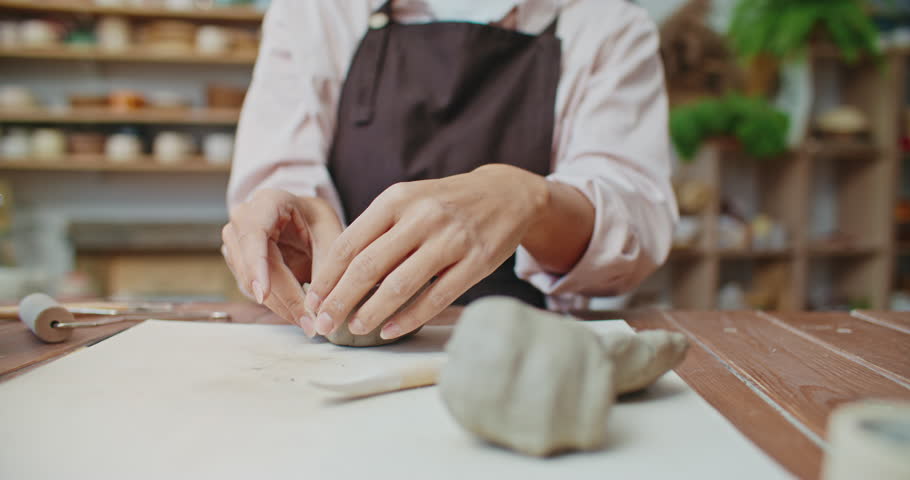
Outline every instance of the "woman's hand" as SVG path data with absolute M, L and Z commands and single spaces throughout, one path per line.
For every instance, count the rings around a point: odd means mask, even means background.
M 252 199 L 233 208 L 230 215 L 230 221 L 222 230 L 222 252 L 241 289 L 287 321 L 299 324 L 309 336 L 314 336 L 313 320 L 309 319 L 303 304 L 305 298 L 300 283 L 311 280 L 311 273 L 343 229 L 331 205 L 318 198 L 298 197 L 279 189 L 263 189 L 255 194 Z
M 353 334 L 368 334 L 414 295 L 433 277 L 439 277 L 408 308 L 398 314 L 383 327 L 381 334 L 384 339 L 396 338 L 417 328 L 447 307 L 472 286 L 491 273 L 512 255 L 548 202 L 549 190 L 545 178 L 515 167 L 497 164 L 487 165 L 469 173 L 440 179 L 396 184 L 385 191 L 338 237 L 321 263 L 316 266 L 310 291 L 306 299 L 308 308 L 317 313 L 316 332 L 325 335 L 335 330 L 373 286 L 380 284 L 378 290 L 356 313 L 348 327 Z

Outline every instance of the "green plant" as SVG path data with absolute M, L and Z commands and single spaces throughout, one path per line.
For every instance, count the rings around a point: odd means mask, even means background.
M 740 0 L 735 8 L 728 33 L 733 47 L 739 56 L 748 60 L 764 53 L 781 59 L 803 52 L 817 27 L 822 27 L 847 60 L 853 62 L 864 52 L 879 56 L 878 33 L 859 0 Z
M 670 130 L 673 143 L 680 156 L 687 161 L 692 159 L 704 141 L 713 137 L 732 136 L 738 140 L 746 153 L 756 158 L 773 157 L 786 151 L 789 125 L 789 117 L 774 108 L 764 99 L 736 94 L 731 94 L 721 97 L 704 99 L 674 108 L 670 116 Z

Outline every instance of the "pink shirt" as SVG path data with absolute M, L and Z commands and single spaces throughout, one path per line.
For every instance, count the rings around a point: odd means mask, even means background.
M 623 0 L 514 0 L 515 10 L 501 25 L 529 33 L 540 33 L 560 11 L 558 32 L 563 48 L 562 70 L 556 98 L 551 180 L 578 188 L 596 207 L 596 219 L 592 239 L 583 257 L 569 273 L 555 276 L 544 271 L 524 248 L 518 248 L 515 272 L 547 295 L 611 296 L 631 289 L 666 259 L 678 211 L 670 182 L 671 169 L 667 106 L 662 66 L 658 53 L 658 33 L 645 11 Z M 383 0 L 274 0 L 264 21 L 262 46 L 239 124 L 235 156 L 228 194 L 229 205 L 244 201 L 260 188 L 280 188 L 298 195 L 317 195 L 330 201 L 344 218 L 337 193 L 327 170 L 326 159 L 331 146 L 340 91 L 353 53 L 368 27 L 368 18 Z M 396 0 L 395 19 L 407 23 L 435 20 L 428 3 L 420 0 Z

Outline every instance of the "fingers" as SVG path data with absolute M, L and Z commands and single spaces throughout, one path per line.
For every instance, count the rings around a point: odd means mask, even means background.
M 253 299 L 252 295 L 247 291 L 245 279 L 242 276 L 242 272 L 239 271 L 234 267 L 231 255 L 226 243 L 221 246 L 221 252 L 230 271 L 235 279 L 238 288 L 242 294 L 248 298 Z
M 232 210 L 230 222 L 223 231 L 223 239 L 229 235 L 233 235 L 236 248 L 231 248 L 235 269 L 245 271 L 248 291 L 252 292 L 259 303 L 263 303 L 270 293 L 268 265 L 268 241 L 274 240 L 273 235 L 277 236 L 288 222 L 294 220 L 294 197 L 288 193 L 275 190 L 264 190 L 259 193 L 249 202 L 239 205 Z M 294 224 L 299 228 L 305 226 L 305 222 L 300 220 Z
M 252 298 L 249 292 L 245 290 L 247 283 L 242 271 L 235 268 L 231 249 L 228 244 L 223 244 L 221 250 L 229 269 L 235 277 L 238 287 L 245 296 Z M 294 323 L 293 318 L 294 318 L 281 301 L 272 295 L 263 305 L 276 314 L 287 321 Z
M 304 297 L 303 290 L 293 273 L 284 262 L 280 252 L 274 242 L 268 242 L 268 266 L 270 274 L 271 294 L 266 304 L 285 319 L 302 327 L 307 335 L 311 337 L 315 335 L 315 331 L 313 327 L 313 321 L 308 314 L 304 306 Z
M 478 272 L 472 261 L 467 258 L 454 265 L 445 272 L 416 299 L 412 304 L 396 315 L 384 325 L 380 333 L 382 339 L 393 339 L 413 331 L 437 315 L 454 302 L 461 295 L 483 277 L 482 272 Z
M 303 293 L 298 281 L 284 262 L 281 254 L 274 242 L 268 241 L 267 246 L 267 277 L 271 286 L 271 293 L 263 303 L 268 308 L 288 322 L 300 325 L 308 336 L 314 336 L 313 323 L 303 307 Z M 226 228 L 225 243 L 222 250 L 227 260 L 228 265 L 242 289 L 250 284 L 245 270 L 236 268 L 237 257 L 236 253 L 239 245 L 236 235 L 231 234 L 230 228 Z
M 338 218 L 332 210 L 329 215 L 324 216 L 322 220 L 312 222 L 307 225 L 307 234 L 310 240 L 312 259 L 310 282 L 312 280 L 323 259 L 329 258 L 329 250 L 333 244 L 342 232 L 343 228 Z
M 383 279 L 379 288 L 358 310 L 348 327 L 352 334 L 366 334 L 372 331 L 404 305 L 428 283 L 433 277 L 463 257 L 460 252 L 451 248 L 440 239 L 424 245 L 402 263 Z
M 316 321 L 316 331 L 323 335 L 329 334 L 336 329 L 375 285 L 381 281 L 400 264 L 418 244 L 419 238 L 413 231 L 414 229 L 398 225 L 382 235 L 356 255 L 322 304 Z
M 361 251 L 389 230 L 393 225 L 394 220 L 391 213 L 394 209 L 384 207 L 388 202 L 384 199 L 385 193 L 375 201 L 349 226 L 334 241 L 324 255 L 320 255 L 318 262 L 314 265 L 313 280 L 306 300 L 308 306 L 312 311 L 322 313 L 322 306 L 326 298 Z M 350 310 L 355 304 L 332 306 L 334 311 Z M 340 318 L 333 316 L 334 323 L 343 321 Z

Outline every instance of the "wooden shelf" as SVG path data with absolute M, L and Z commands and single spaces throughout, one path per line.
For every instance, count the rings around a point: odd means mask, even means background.
M 847 139 L 822 139 L 812 138 L 805 142 L 804 148 L 808 154 L 817 158 L 823 158 L 833 160 L 840 160 L 873 161 L 877 160 L 881 153 L 880 149 L 868 141 Z
M 700 258 L 705 254 L 699 249 L 694 247 L 674 248 L 669 253 L 668 260 L 672 261 L 677 260 L 690 260 Z
M 811 53 L 814 58 L 828 60 L 834 60 L 842 62 L 847 62 L 840 50 L 835 45 L 827 44 L 825 45 L 816 45 L 811 48 Z M 903 57 L 910 56 L 910 48 L 899 47 L 897 48 L 888 48 L 882 51 L 883 57 Z M 873 59 L 866 55 L 861 55 L 856 64 L 872 61 Z
M 253 8 L 247 7 L 215 7 L 208 9 L 197 8 L 186 10 L 182 10 L 148 7 L 124 6 L 105 6 L 95 5 L 92 1 L 60 0 L 46 0 L 41 2 L 34 0 L 0 0 L 0 9 L 15 9 L 32 12 L 61 13 L 100 15 L 118 15 L 138 17 L 163 18 L 177 18 L 194 20 L 223 21 L 262 22 L 263 13 Z
M 724 260 L 751 260 L 749 259 L 761 260 L 788 259 L 794 254 L 792 249 L 761 250 L 724 249 L 718 251 L 718 257 Z
M 856 246 L 834 245 L 814 245 L 809 248 L 809 255 L 816 258 L 831 257 L 858 257 L 875 255 L 882 249 L 874 246 Z
M 24 48 L 12 49 L 6 48 L 0 49 L 0 58 L 15 59 L 92 61 L 107 62 L 154 63 L 167 63 L 203 65 L 229 65 L 252 66 L 257 58 L 255 53 L 220 55 L 203 55 L 192 52 L 183 53 L 163 52 L 148 49 L 134 48 L 130 50 L 113 52 L 101 50 L 91 47 L 74 47 L 60 46 L 55 48 Z
M 214 165 L 205 163 L 201 156 L 188 157 L 183 163 L 168 165 L 156 163 L 152 157 L 144 156 L 134 163 L 112 163 L 106 160 L 103 155 L 69 155 L 64 159 L 53 161 L 32 159 L 28 160 L 5 160 L 0 157 L 0 171 L 65 172 L 111 173 L 215 173 L 226 174 L 230 172 L 230 165 Z
M 108 108 L 80 108 L 55 110 L 51 109 L 36 108 L 34 109 L 0 109 L 0 122 L 11 123 L 56 123 L 79 124 L 170 124 L 193 125 L 236 125 L 239 118 L 239 110 L 231 109 L 191 109 L 181 110 L 146 108 L 128 112 L 115 111 Z

